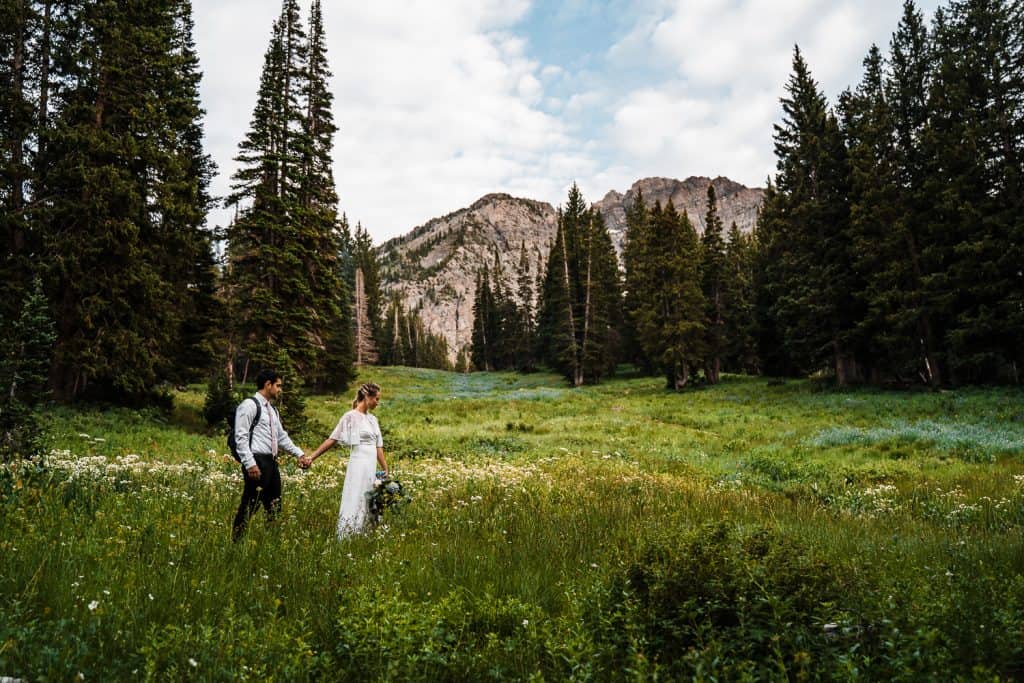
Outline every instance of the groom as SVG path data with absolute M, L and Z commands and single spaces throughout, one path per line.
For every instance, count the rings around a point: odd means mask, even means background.
M 256 382 L 258 390 L 251 399 L 244 400 L 236 409 L 235 430 L 236 449 L 241 462 L 244 478 L 244 487 L 241 502 L 234 520 L 232 538 L 236 541 L 240 539 L 250 518 L 261 503 L 270 519 L 281 509 L 281 479 L 276 457 L 281 448 L 298 458 L 303 456 L 303 451 L 292 442 L 282 425 L 279 415 L 270 401 L 279 397 L 282 391 L 282 377 L 276 371 L 264 369 L 257 375 Z M 259 403 L 259 419 L 254 425 Z

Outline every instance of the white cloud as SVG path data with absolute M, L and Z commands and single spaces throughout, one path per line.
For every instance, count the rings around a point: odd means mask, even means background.
M 782 115 L 779 103 L 791 70 L 793 46 L 799 44 L 812 73 L 832 102 L 841 90 L 859 80 L 862 59 L 873 41 L 885 48 L 898 22 L 902 7 L 890 0 L 748 0 L 725 3 L 715 0 L 677 0 L 669 6 L 653 6 L 645 15 L 639 16 L 634 29 L 608 50 L 608 59 L 622 66 L 636 65 L 641 58 L 664 74 L 655 85 L 629 89 L 615 102 L 609 139 L 615 158 L 641 175 L 725 175 L 749 185 L 760 185 L 774 169 L 772 126 Z
M 380 0 L 374 3 L 323 3 L 334 96 L 334 116 L 340 130 L 335 139 L 335 176 L 342 209 L 353 223 L 360 220 L 378 242 L 465 205 L 489 192 L 539 188 L 553 182 L 534 180 L 563 172 L 562 163 L 547 156 L 571 145 L 563 123 L 539 109 L 544 96 L 541 65 L 526 57 L 526 40 L 506 31 L 528 8 L 527 1 L 473 0 L 427 3 Z M 203 100 L 208 110 L 209 149 L 221 168 L 213 191 L 225 194 L 238 143 L 247 132 L 270 27 L 280 5 L 278 0 L 229 1 L 207 8 L 197 4 L 197 40 L 205 73 Z M 213 220 L 227 221 L 222 211 Z
M 895 0 L 604 0 L 606 7 L 573 0 L 554 8 L 565 22 L 606 8 L 631 26 L 611 45 L 600 35 L 558 64 L 541 63 L 530 50 L 534 36 L 524 35 L 519 23 L 530 9 L 530 0 L 449 0 L 440 4 L 403 0 L 379 0 L 373 3 L 324 3 L 336 122 L 335 173 L 341 208 L 353 223 L 360 220 L 378 242 L 469 204 L 488 192 L 507 192 L 560 204 L 573 180 L 578 182 L 588 201 L 598 201 L 609 189 L 624 190 L 638 178 L 649 176 L 725 175 L 749 185 L 760 185 L 774 169 L 772 126 L 780 117 L 779 99 L 790 73 L 793 45 L 799 43 L 813 74 L 833 102 L 839 91 L 859 81 L 863 56 L 873 40 L 885 49 L 902 10 Z M 248 130 L 264 53 L 281 0 L 201 0 L 195 4 L 197 42 L 203 71 L 202 98 L 207 110 L 207 147 L 222 170 L 212 191 L 226 195 L 238 143 Z M 224 224 L 228 216 L 221 210 L 211 220 Z M 939 0 L 923 0 L 926 8 Z

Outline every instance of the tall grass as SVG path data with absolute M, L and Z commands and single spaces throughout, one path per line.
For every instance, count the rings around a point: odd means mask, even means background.
M 174 414 L 53 410 L 54 451 L 43 466 L 21 465 L 0 470 L 0 598 L 0 674 L 36 680 L 151 679 L 245 680 L 355 677 L 388 680 L 699 678 L 839 678 L 1014 677 L 1024 673 L 1024 549 L 1024 476 L 1013 415 L 989 410 L 1001 391 L 958 394 L 821 393 L 800 382 L 777 387 L 757 379 L 730 378 L 718 388 L 668 394 L 653 380 L 631 379 L 571 392 L 549 375 L 460 375 L 409 369 L 376 369 L 369 378 L 385 386 L 380 418 L 393 469 L 413 496 L 412 504 L 371 533 L 338 543 L 333 536 L 344 458 L 323 458 L 306 474 L 285 463 L 284 512 L 272 525 L 257 517 L 242 542 L 231 544 L 229 524 L 240 493 L 238 466 L 224 458 L 222 437 L 197 424 L 202 388 L 178 395 Z M 964 459 L 957 440 L 827 437 L 851 426 L 861 434 L 928 422 L 974 425 L 972 448 L 987 448 L 992 457 Z M 313 423 L 327 430 L 347 406 L 347 397 L 319 397 L 308 402 Z M 325 434 L 309 433 L 299 443 L 313 447 Z

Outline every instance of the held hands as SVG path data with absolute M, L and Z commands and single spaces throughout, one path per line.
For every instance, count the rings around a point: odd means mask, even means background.
M 298 463 L 301 469 L 308 469 L 311 465 L 315 459 L 315 457 L 308 455 L 304 455 L 298 458 Z

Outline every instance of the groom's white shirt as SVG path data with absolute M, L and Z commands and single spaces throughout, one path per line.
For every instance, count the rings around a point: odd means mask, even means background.
M 270 454 L 274 452 L 271 424 L 271 418 L 276 422 L 274 426 L 277 436 L 278 450 L 284 450 L 296 457 L 302 457 L 303 451 L 294 444 L 283 427 L 278 412 L 258 391 L 253 397 L 261 405 L 261 416 L 253 431 L 251 449 L 249 442 L 249 429 L 256 413 L 256 406 L 252 401 L 244 400 L 236 409 L 235 429 L 236 449 L 243 466 L 247 469 L 257 464 L 252 453 Z

